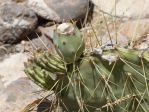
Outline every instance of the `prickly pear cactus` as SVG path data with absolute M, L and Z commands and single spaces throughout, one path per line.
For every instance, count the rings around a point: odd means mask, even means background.
M 60 57 L 50 54 L 47 52 L 43 52 L 45 53 L 41 53 L 43 54 L 39 56 L 39 55 L 34 58 L 29 59 L 27 63 L 25 63 L 25 68 L 26 66 L 25 72 L 29 78 L 35 82 L 36 84 L 45 89 L 48 90 L 52 89 L 55 90 L 55 88 L 58 89 L 57 86 L 58 85 L 64 81 L 65 83 L 69 81 L 66 80 L 68 80 L 65 74 L 66 74 L 66 70 L 65 65 L 63 61 Z M 60 80 L 61 79 L 63 80 Z
M 149 50 L 140 51 L 135 49 L 124 48 L 116 46 L 115 48 L 107 50 L 103 50 L 100 54 L 93 52 L 83 53 L 83 46 L 80 53 L 78 53 L 77 58 L 74 58 L 75 53 L 71 52 L 72 48 L 74 52 L 78 52 L 78 46 L 74 43 L 75 41 L 78 45 L 84 46 L 82 41 L 79 36 L 73 37 L 78 39 L 81 43 L 78 44 L 76 40 L 72 41 L 71 37 L 62 36 L 61 38 L 58 33 L 55 41 L 56 48 L 60 56 L 54 55 L 48 52 L 41 53 L 41 55 L 34 57 L 27 62 L 25 71 L 28 76 L 37 84 L 43 88 L 47 90 L 54 90 L 58 98 L 61 102 L 62 106 L 65 105 L 64 109 L 71 112 L 73 111 L 90 112 L 96 111 L 97 112 L 149 112 L 149 107 L 148 109 L 149 103 Z M 63 45 L 64 40 L 70 44 L 66 45 L 68 44 Z M 73 57 L 67 57 L 71 55 Z
M 74 27 L 74 25 L 70 23 L 64 23 L 60 25 L 59 25 L 56 30 L 53 34 L 54 34 L 53 37 L 53 41 L 55 45 L 57 51 L 60 56 L 68 63 L 72 63 L 77 60 L 79 59 L 82 54 L 84 50 L 85 46 L 83 39 L 82 39 L 80 31 L 79 32 L 78 28 Z
M 149 87 L 149 63 L 148 59 L 149 53 L 148 51 L 141 52 L 136 50 L 131 50 L 118 47 L 116 49 L 109 51 L 104 51 L 102 55 L 98 55 L 93 53 L 86 55 L 81 59 L 74 64 L 68 65 L 70 66 L 65 65 L 61 58 L 54 56 L 50 54 L 46 54 L 46 53 L 42 56 L 29 61 L 26 65 L 27 67 L 25 71 L 28 76 L 35 82 L 40 86 L 48 90 L 53 90 L 61 94 L 60 96 L 66 104 L 67 108 L 71 111 L 76 111 L 77 109 L 76 107 L 82 111 L 88 111 L 86 110 L 92 111 L 94 110 L 112 112 L 112 111 L 117 112 L 129 111 L 132 112 L 149 112 L 148 104 L 149 106 L 149 101 L 148 97 L 149 93 L 148 89 Z M 118 58 L 114 62 L 109 65 L 109 61 L 102 58 L 103 55 L 107 55 L 110 54 L 114 55 Z M 70 101 L 75 102 L 77 106 L 74 105 L 69 107 Z
M 112 52 L 116 55 L 114 56 L 119 56 L 116 61 L 109 65 L 109 61 L 102 59 L 99 55 L 93 54 L 89 56 L 85 57 L 81 60 L 79 65 L 76 69 L 74 73 L 70 76 L 72 85 L 70 86 L 69 91 L 67 96 L 64 96 L 67 98 L 74 101 L 82 102 L 82 104 L 78 106 L 83 110 L 81 111 L 85 111 L 89 110 L 91 111 L 95 110 L 107 112 L 122 112 L 126 111 L 135 112 L 145 112 L 149 111 L 149 109 L 147 105 L 149 105 L 149 98 L 148 100 L 149 90 L 148 92 L 149 85 L 148 80 L 149 82 L 149 68 L 148 66 L 149 62 L 146 61 L 146 57 L 140 57 L 133 52 L 135 52 L 140 53 L 136 51 L 132 52 L 134 50 L 129 50 L 122 48 L 117 48 Z M 135 64 L 134 60 L 130 61 L 130 55 L 131 55 L 133 59 L 138 57 L 137 63 L 139 64 Z M 144 70 L 141 63 L 141 59 L 144 64 Z M 104 52 L 105 54 L 110 53 L 108 54 L 112 53 L 108 51 L 109 52 Z M 71 111 L 76 109 L 71 107 Z M 122 56 L 122 52 L 124 53 Z M 131 54 L 126 54 L 129 53 Z

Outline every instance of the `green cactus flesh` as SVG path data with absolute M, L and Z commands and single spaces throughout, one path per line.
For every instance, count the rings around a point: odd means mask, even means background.
M 103 51 L 103 54 L 107 54 L 112 53 L 119 56 L 116 60 L 110 64 L 108 63 L 110 62 L 102 58 L 102 55 L 98 55 L 93 53 L 84 54 L 81 58 L 73 63 L 74 64 L 65 65 L 61 58 L 59 57 L 55 59 L 53 56 L 47 53 L 40 57 L 28 62 L 26 68 L 26 73 L 35 83 L 44 88 L 50 90 L 55 90 L 56 94 L 60 93 L 58 96 L 63 100 L 69 111 L 77 111 L 77 109 L 83 111 L 93 111 L 95 110 L 101 112 L 126 112 L 124 111 L 133 112 L 148 112 L 149 110 L 148 105 L 149 107 L 149 57 L 149 51 L 141 52 L 137 50 L 131 50 L 123 48 L 118 47 L 115 49 L 107 51 Z M 77 104 L 69 107 L 70 102 Z M 56 78 L 51 78 L 55 75 Z M 55 84 L 56 86 L 52 88 Z
M 53 41 L 55 45 L 57 51 L 60 56 L 68 63 L 73 63 L 74 61 L 79 59 L 82 54 L 84 50 L 85 46 L 83 39 L 82 40 L 80 32 L 76 27 L 75 30 L 73 34 L 66 35 L 60 34 L 59 34 L 56 32 L 54 32 Z
M 64 81 L 66 83 L 68 79 L 67 78 L 65 74 L 66 74 L 66 71 L 64 63 L 58 56 L 56 56 L 46 53 L 42 53 L 44 54 L 38 57 L 34 58 L 33 58 L 29 60 L 28 61 L 25 65 L 26 67 L 25 72 L 30 78 L 32 80 L 38 85 L 43 88 L 47 90 L 53 89 L 53 90 L 57 89 L 58 85 L 62 83 Z

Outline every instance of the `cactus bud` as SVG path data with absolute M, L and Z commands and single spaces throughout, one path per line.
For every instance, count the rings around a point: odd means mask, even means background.
M 79 59 L 83 52 L 85 48 L 84 40 L 81 37 L 80 30 L 79 32 L 78 28 L 74 27 L 74 25 L 70 23 L 62 23 L 64 24 L 59 25 L 53 35 L 53 42 L 59 55 L 63 58 L 65 62 L 69 63 L 73 63 L 75 61 Z

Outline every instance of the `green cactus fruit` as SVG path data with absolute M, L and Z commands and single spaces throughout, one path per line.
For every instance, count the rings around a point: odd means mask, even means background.
M 53 42 L 59 55 L 63 58 L 65 62 L 69 63 L 73 63 L 75 61 L 79 59 L 83 52 L 85 48 L 85 44 L 83 38 L 82 38 L 79 30 L 71 24 L 69 23 L 64 23 L 60 25 L 56 28 L 58 29 L 53 33 Z

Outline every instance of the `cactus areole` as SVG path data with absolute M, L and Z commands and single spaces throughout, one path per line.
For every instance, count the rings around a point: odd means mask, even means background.
M 59 55 L 63 58 L 65 62 L 69 63 L 73 63 L 75 61 L 79 59 L 83 52 L 85 48 L 85 44 L 83 38 L 81 36 L 80 32 L 73 24 L 69 23 L 64 23 L 60 25 L 59 25 L 56 30 L 53 34 L 53 41 L 56 49 Z
M 62 105 L 65 105 L 65 108 L 71 112 L 75 112 L 80 110 L 80 112 L 92 112 L 96 111 L 97 112 L 149 112 L 149 57 L 149 50 L 142 51 L 135 49 L 124 48 L 117 46 L 113 49 L 103 49 L 102 54 L 98 54 L 95 52 L 88 52 L 83 54 L 84 48 L 85 47 L 83 39 L 81 37 L 79 30 L 71 25 L 73 24 L 65 23 L 57 27 L 57 28 L 54 34 L 53 42 L 59 55 L 53 54 L 49 52 L 45 52 L 41 53 L 41 56 L 37 56 L 30 59 L 26 64 L 25 72 L 31 80 L 35 82 L 38 85 L 46 90 L 53 90 L 56 94 L 58 100 L 62 101 Z M 111 58 L 108 56 L 116 56 L 116 60 L 111 62 Z M 65 64 L 67 63 L 73 63 L 71 64 Z M 105 58 L 106 55 L 108 58 Z

